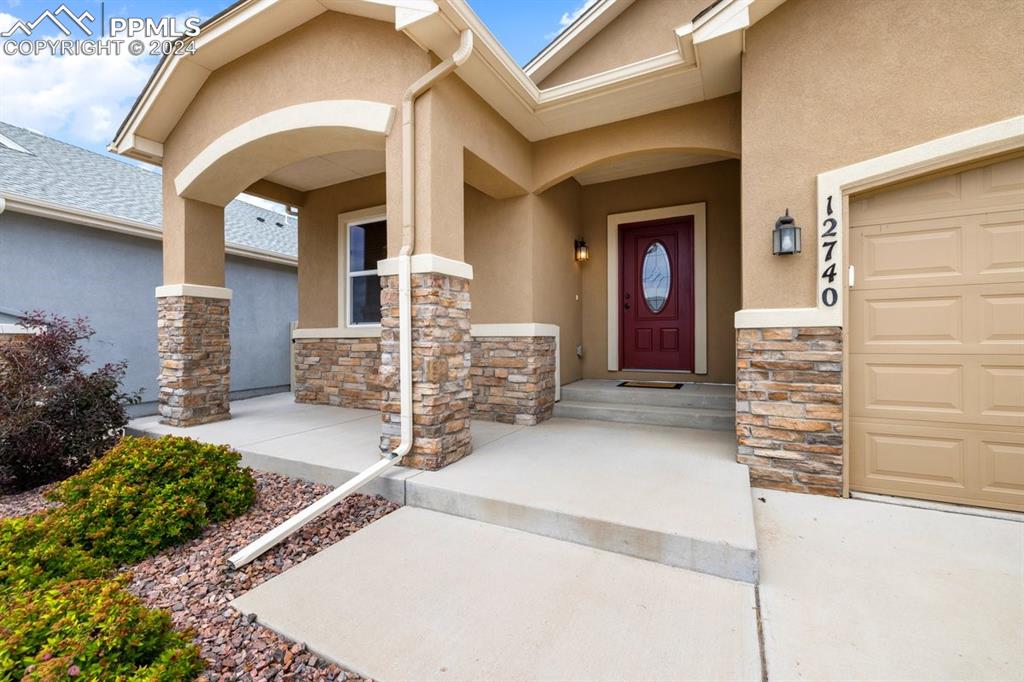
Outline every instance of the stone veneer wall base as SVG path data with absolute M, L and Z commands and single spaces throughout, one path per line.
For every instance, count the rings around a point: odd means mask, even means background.
M 475 337 L 472 343 L 472 366 L 471 370 L 473 394 L 472 413 L 473 418 L 512 424 L 535 425 L 551 418 L 555 401 L 556 341 L 552 336 L 524 337 Z
M 469 279 L 438 273 L 412 274 L 413 415 L 414 447 L 402 461 L 402 465 L 423 469 L 439 469 L 469 454 L 472 449 L 470 430 L 470 405 L 473 393 L 470 381 L 471 347 Z M 381 447 L 383 451 L 394 450 L 400 442 L 399 347 L 398 339 L 399 309 L 398 276 L 382 276 L 381 306 L 382 313 L 380 381 L 383 388 Z
M 167 296 L 158 298 L 158 352 L 160 363 L 159 388 L 159 410 L 163 423 L 179 427 L 196 425 L 230 418 L 230 377 L 229 299 L 191 296 Z
M 297 403 L 324 404 L 349 408 L 380 409 L 382 397 L 382 388 L 379 377 L 380 367 L 380 341 L 375 338 L 298 338 L 293 341 L 295 354 L 295 377 L 294 396 Z
M 749 466 L 752 486 L 837 496 L 842 494 L 843 440 L 842 331 L 839 327 L 815 328 L 786 328 L 742 329 L 737 332 L 736 422 L 738 445 L 738 461 Z

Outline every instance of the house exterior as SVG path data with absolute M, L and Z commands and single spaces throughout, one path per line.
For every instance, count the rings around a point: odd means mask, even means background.
M 16 337 L 18 315 L 34 308 L 71 317 L 86 316 L 97 332 L 88 349 L 96 363 L 128 361 L 124 389 L 131 391 L 143 389 L 142 403 L 129 408 L 133 416 L 157 413 L 159 364 L 156 330 L 152 324 L 157 308 L 150 291 L 161 283 L 161 182 L 157 173 L 0 122 L 0 337 Z M 289 332 L 297 310 L 296 225 L 281 214 L 235 200 L 226 208 L 227 252 L 225 256 L 225 276 L 239 291 L 235 310 L 243 313 L 231 320 L 232 395 L 238 397 L 288 389 L 290 381 Z
M 158 289 L 162 415 L 172 425 L 185 426 L 229 417 L 228 354 L 195 351 L 226 335 L 234 304 L 224 265 L 224 207 L 242 190 L 298 207 L 298 323 L 295 340 L 296 400 L 382 410 L 382 450 L 394 449 L 398 435 L 398 262 L 403 246 L 411 250 L 414 444 L 405 465 L 437 469 L 471 453 L 470 416 L 532 425 L 549 417 L 560 386 L 583 378 L 735 384 L 737 455 L 756 485 L 832 495 L 861 491 L 1017 510 L 1024 509 L 1024 59 L 1024 12 L 1019 3 L 764 0 L 598 0 L 524 68 L 518 67 L 463 0 L 241 1 L 206 22 L 201 33 L 161 63 L 111 144 L 114 151 L 163 166 L 164 278 Z M 774 248 L 773 229 L 786 214 L 801 228 L 802 249 Z

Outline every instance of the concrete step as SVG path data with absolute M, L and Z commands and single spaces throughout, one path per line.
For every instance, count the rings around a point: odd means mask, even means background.
M 730 431 L 735 429 L 735 412 L 731 409 L 715 409 L 688 407 L 670 407 L 629 403 L 596 402 L 567 400 L 563 391 L 563 399 L 554 406 L 554 415 L 558 417 L 665 426 Z
M 535 427 L 527 427 L 499 439 L 444 469 L 419 473 L 406 479 L 406 504 L 555 538 L 669 565 L 751 583 L 758 581 L 758 558 L 747 466 L 736 463 L 734 434 L 717 431 L 554 418 Z
M 234 607 L 290 640 L 304 643 L 317 655 L 340 664 L 367 678 L 386 680 L 476 680 L 482 682 L 516 680 L 757 680 L 761 679 L 754 586 L 653 563 L 480 522 L 405 506 L 232 601 Z
M 734 410 L 735 400 L 735 389 L 734 385 L 690 383 L 676 389 L 633 388 L 618 386 L 621 382 L 617 380 L 581 380 L 562 386 L 561 395 L 563 400 L 578 402 L 598 402 L 618 404 L 633 404 L 668 407 L 688 407 L 712 409 Z

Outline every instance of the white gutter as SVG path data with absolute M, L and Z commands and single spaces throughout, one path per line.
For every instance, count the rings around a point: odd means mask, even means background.
M 395 450 L 382 456 L 381 460 L 253 542 L 229 558 L 228 563 L 236 569 L 247 564 L 363 486 L 381 475 L 398 463 L 411 450 L 413 443 L 412 385 L 411 278 L 411 257 L 415 244 L 415 131 L 414 108 L 416 98 L 467 61 L 473 49 L 473 33 L 465 29 L 461 34 L 459 47 L 453 54 L 411 85 L 403 95 L 402 116 L 403 155 L 402 174 L 402 200 L 403 240 L 398 259 L 399 297 L 400 421 L 400 443 Z

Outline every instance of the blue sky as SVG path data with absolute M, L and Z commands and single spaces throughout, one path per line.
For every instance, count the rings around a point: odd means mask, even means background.
M 125 53 L 120 56 L 10 56 L 0 53 L 0 119 L 104 154 L 106 146 L 157 62 L 157 58 L 149 56 L 134 57 Z M 540 50 L 592 0 L 467 0 L 516 61 L 522 65 Z M 106 0 L 102 7 L 107 17 L 198 17 L 206 19 L 230 4 L 231 0 Z M 61 0 L 0 0 L 0 32 L 6 31 L 16 20 L 32 21 L 45 9 L 56 10 Z M 101 7 L 100 0 L 63 0 L 78 15 L 87 10 L 94 15 L 98 27 Z M 32 37 L 63 38 L 57 29 L 45 22 Z

